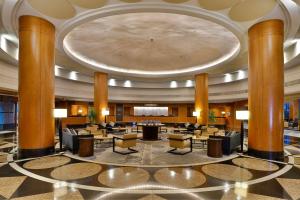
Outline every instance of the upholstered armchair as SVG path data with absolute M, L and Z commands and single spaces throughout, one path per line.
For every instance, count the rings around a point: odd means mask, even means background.
M 113 139 L 113 152 L 119 153 L 124 155 L 139 152 L 136 150 L 132 149 L 132 147 L 135 147 L 137 142 L 137 134 L 135 133 L 131 133 L 129 134 L 125 134 L 121 137 L 118 137 L 114 136 Z M 128 152 L 124 152 L 116 151 L 116 147 L 122 148 L 126 148 L 131 151 Z
M 182 155 L 192 152 L 192 138 L 193 137 L 180 134 L 169 134 L 169 144 L 172 149 L 168 151 L 170 153 Z M 190 150 L 186 152 L 182 153 L 178 152 L 175 151 L 178 149 L 186 149 L 184 148 L 189 148 Z

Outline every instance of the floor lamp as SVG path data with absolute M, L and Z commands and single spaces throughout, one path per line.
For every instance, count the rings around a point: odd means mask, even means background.
M 58 125 L 57 123 L 59 134 L 60 150 L 61 152 L 62 150 L 62 125 L 61 120 L 62 118 L 66 118 L 67 116 L 67 109 L 54 109 L 54 118 L 57 119 Z
M 109 110 L 102 110 L 102 115 L 106 116 L 105 117 L 105 121 L 104 121 L 106 124 L 106 118 L 109 114 Z
M 236 111 L 236 118 L 237 120 L 241 120 L 241 142 L 240 140 L 241 144 L 241 153 L 243 153 L 243 149 L 244 135 L 244 121 L 248 120 L 249 118 L 249 111 L 247 110 L 242 110 L 240 111 Z

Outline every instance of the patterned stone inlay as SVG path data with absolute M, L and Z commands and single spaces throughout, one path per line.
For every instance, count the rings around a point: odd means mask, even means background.
M 248 200 L 282 200 L 284 199 L 268 196 L 262 195 L 250 193 L 245 192 L 244 194 L 243 192 L 244 198 L 241 198 L 242 195 L 238 195 L 238 193 L 233 191 L 232 189 L 230 192 L 225 193 L 221 199 L 222 200 L 229 200 L 240 199 L 238 198 L 245 200 L 243 199 Z
M 98 177 L 98 181 L 102 184 L 111 187 L 118 188 L 122 188 L 146 183 L 149 179 L 150 177 L 149 173 L 145 170 L 140 168 L 130 167 L 119 167 L 121 168 L 116 168 L 107 170 L 101 173 Z
M 13 200 L 48 200 L 59 199 L 57 200 L 63 199 L 82 200 L 84 199 L 80 193 L 79 191 L 71 192 L 67 192 L 66 190 L 66 193 L 62 195 L 57 195 L 56 192 L 45 193 L 41 194 L 32 195 L 21 197 L 11 199 Z
M 234 164 L 244 168 L 256 170 L 265 171 L 275 171 L 279 169 L 279 167 L 278 165 L 267 161 L 251 158 L 235 158 L 237 159 L 233 159 L 232 161 Z
M 300 190 L 299 188 L 300 184 L 300 180 L 298 179 L 292 179 L 282 178 L 278 178 L 276 179 L 288 194 L 293 200 L 299 200 L 300 198 Z
M 26 162 L 23 166 L 24 168 L 29 169 L 45 169 L 57 167 L 64 165 L 70 162 L 71 160 L 70 158 L 63 156 L 53 156 L 49 157 L 44 157 L 37 159 Z
M 206 178 L 205 177 L 201 172 L 188 168 L 164 168 L 155 172 L 154 177 L 158 182 L 164 185 L 166 185 L 178 188 L 191 188 L 195 187 L 200 186 L 206 182 Z
M 2 163 L 7 162 L 7 158 L 8 154 L 3 152 L 0 152 L 0 163 Z
M 251 179 L 252 177 L 252 173 L 246 169 L 239 167 L 227 164 L 210 164 L 202 167 L 202 171 L 206 174 L 215 178 L 227 181 L 247 181 Z
M 10 199 L 10 198 L 12 195 L 19 187 L 24 181 L 26 178 L 26 176 L 20 176 L 16 177 L 1 177 L 0 180 L 0 195 L 8 199 Z
M 143 197 L 137 200 L 165 200 L 167 199 L 163 198 L 162 197 L 157 195 L 151 194 L 152 195 L 148 195 Z
M 100 165 L 93 163 L 74 163 L 76 164 L 71 164 L 56 168 L 51 173 L 51 177 L 55 178 L 53 179 L 64 180 L 72 180 L 84 178 L 92 176 L 100 172 L 102 168 Z

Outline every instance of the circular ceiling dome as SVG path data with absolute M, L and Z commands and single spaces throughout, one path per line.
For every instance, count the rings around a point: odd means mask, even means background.
M 216 23 L 203 19 L 185 15 L 166 13 L 128 13 L 100 18 L 92 21 L 87 22 L 76 27 L 67 34 L 64 40 L 64 49 L 69 56 L 76 60 L 104 70 L 135 74 L 177 74 L 197 71 L 214 66 L 228 60 L 238 54 L 240 47 L 240 43 L 238 38 L 230 31 L 224 27 Z

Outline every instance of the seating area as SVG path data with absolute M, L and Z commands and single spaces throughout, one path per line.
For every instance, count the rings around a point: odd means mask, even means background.
M 23 200 L 180 200 L 284 200 L 300 200 L 300 0 L 48 0 L 0 0 L 0 199 Z
M 119 127 L 113 126 L 107 126 L 104 128 L 103 123 L 98 124 L 87 124 L 75 125 L 69 124 L 63 131 L 62 143 L 65 150 L 69 150 L 73 154 L 77 154 L 80 148 L 79 143 L 80 138 L 92 138 L 94 142 L 94 153 L 99 149 L 108 148 L 111 152 L 125 155 L 138 153 L 137 145 L 148 141 L 143 140 L 143 130 L 139 131 L 135 128 L 137 123 L 119 124 Z M 180 156 L 193 152 L 193 149 L 202 149 L 204 154 L 207 154 L 208 143 L 207 141 L 211 138 L 218 138 L 222 139 L 222 144 L 221 148 L 224 155 L 230 155 L 240 149 L 241 141 L 241 137 L 239 132 L 221 130 L 215 127 L 200 126 L 196 124 L 171 124 L 166 125 L 159 122 L 160 128 L 158 134 L 160 138 L 156 141 L 149 141 L 151 143 L 156 143 L 157 141 L 164 145 L 168 150 L 161 153 L 171 153 Z M 196 125 L 198 128 L 188 129 L 181 127 L 193 127 Z M 110 131 L 113 127 L 115 131 Z M 140 125 L 146 123 L 138 123 Z M 98 155 L 90 155 L 94 157 Z M 114 123 L 107 123 L 112 125 Z M 131 127 L 130 124 L 134 124 Z M 122 131 L 118 131 L 119 128 Z

